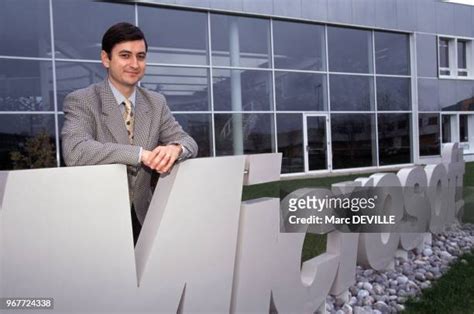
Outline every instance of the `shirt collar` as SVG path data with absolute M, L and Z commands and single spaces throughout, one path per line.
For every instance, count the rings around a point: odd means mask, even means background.
M 123 96 L 119 90 L 115 88 L 115 86 L 109 81 L 111 80 L 107 80 L 109 85 L 116 100 L 118 105 L 121 105 L 127 97 Z M 134 106 L 135 108 L 136 92 L 136 88 L 134 88 L 133 92 L 129 98 L 128 99 L 131 103 L 133 108 Z

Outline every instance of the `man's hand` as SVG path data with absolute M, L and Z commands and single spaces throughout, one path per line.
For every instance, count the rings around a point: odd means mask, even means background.
M 181 145 L 173 144 L 163 146 L 157 146 L 153 151 L 143 150 L 142 153 L 141 162 L 145 165 L 161 174 L 169 172 L 171 168 L 182 153 L 182 149 Z

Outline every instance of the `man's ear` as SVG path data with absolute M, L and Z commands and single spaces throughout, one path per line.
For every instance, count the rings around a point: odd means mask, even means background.
M 101 59 L 102 63 L 104 66 L 104 67 L 108 69 L 110 64 L 110 60 L 107 53 L 103 50 L 101 52 Z

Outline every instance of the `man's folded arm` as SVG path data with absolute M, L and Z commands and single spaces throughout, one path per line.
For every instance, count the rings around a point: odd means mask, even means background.
M 80 101 L 80 100 L 74 93 L 67 96 L 64 102 L 64 107 L 65 119 L 61 134 L 63 158 L 67 166 L 95 165 L 100 164 L 115 164 L 138 165 L 140 161 L 140 153 L 141 147 L 132 145 L 113 143 L 102 143 L 94 139 L 94 134 L 96 130 L 97 126 L 94 121 L 93 115 L 87 105 Z

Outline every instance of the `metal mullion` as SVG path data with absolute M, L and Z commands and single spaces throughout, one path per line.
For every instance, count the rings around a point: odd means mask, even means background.
M 244 67 L 238 66 L 240 67 L 224 66 L 216 66 L 213 68 L 217 69 L 228 70 L 248 70 L 257 71 L 270 72 L 273 70 L 269 68 L 258 68 L 248 67 Z
M 2 55 L 1 57 L 0 55 L 0 59 L 18 60 L 22 60 L 37 61 L 51 61 L 51 58 L 37 57 L 28 57 L 16 56 L 12 56 Z
M 82 59 L 76 59 L 60 58 L 55 58 L 55 60 L 59 62 L 63 62 L 80 63 L 78 62 L 85 63 L 95 63 L 100 64 L 101 62 L 100 60 L 96 60 Z
M 327 73 L 327 71 L 313 70 L 305 70 L 291 69 L 277 68 L 279 69 L 275 69 L 274 68 L 275 72 L 288 72 L 301 73 L 318 74 L 323 74 Z
M 418 163 L 420 158 L 419 151 L 419 136 L 418 113 L 419 115 L 418 106 L 418 83 L 417 60 L 417 33 L 414 33 L 412 39 L 410 42 L 410 56 L 412 83 L 411 81 L 412 92 L 411 90 L 412 104 L 411 112 L 412 121 L 411 126 L 412 130 L 411 134 L 412 142 L 411 146 L 412 154 L 412 162 Z M 436 40 L 436 49 L 437 59 L 439 54 L 438 51 L 439 47 L 438 40 Z M 439 69 L 437 72 L 439 76 Z M 439 65 L 439 58 L 438 63 Z
M 376 161 L 376 167 L 380 167 L 379 154 L 379 148 L 378 127 L 378 105 L 377 96 L 376 69 L 376 65 L 375 36 L 375 32 L 373 29 L 371 33 L 372 45 L 372 51 L 373 73 L 373 88 L 374 96 L 373 94 L 374 100 L 374 109 L 375 115 L 374 119 L 375 129 Z
M 361 73 L 343 72 L 330 72 L 330 74 L 334 75 L 338 75 L 355 76 L 361 76 L 372 77 L 375 75 L 372 73 Z
M 215 157 L 217 156 L 216 149 L 215 122 L 214 121 L 215 114 L 214 111 L 213 84 L 213 70 L 212 55 L 211 20 L 211 14 L 208 10 L 207 14 L 208 20 L 207 24 L 208 36 L 208 47 L 209 69 L 209 85 L 210 99 L 211 121 L 212 148 L 212 156 Z
M 55 137 L 56 153 L 57 167 L 60 167 L 60 149 L 59 118 L 58 114 L 57 93 L 57 85 L 56 78 L 57 80 L 56 72 L 55 47 L 54 28 L 53 9 L 52 0 L 49 0 L 50 25 L 51 47 L 52 62 L 53 80 L 53 95 L 54 115 L 55 131 L 56 139 Z
M 270 54 L 271 62 L 272 84 L 272 100 L 273 105 L 272 106 L 273 112 L 272 112 L 274 124 L 273 125 L 274 134 L 275 148 L 275 152 L 279 152 L 278 145 L 278 136 L 277 121 L 276 110 L 277 112 L 276 105 L 276 81 L 275 72 L 274 51 L 274 47 L 273 24 L 273 19 L 270 19 L 270 42 L 271 56 Z
M 327 152 L 328 150 L 327 157 L 327 163 L 328 171 L 332 173 L 333 167 L 333 159 L 332 144 L 331 121 L 331 112 L 330 89 L 329 65 L 328 41 L 327 23 L 324 27 L 325 32 L 324 36 L 325 36 L 324 40 L 325 44 L 325 63 L 326 67 L 325 70 L 326 80 L 327 100 L 326 98 L 327 104 L 327 111 L 328 123 L 326 124 L 328 129 L 326 133 L 327 133 Z
M 0 111 L 0 114 L 3 115 L 13 115 L 17 114 L 28 115 L 33 115 L 50 114 L 54 114 L 57 112 L 53 111 Z
M 182 67 L 191 68 L 204 68 L 209 69 L 210 67 L 210 65 L 206 65 L 180 64 L 171 64 L 152 62 L 146 62 L 147 66 L 166 67 L 179 67 L 184 68 Z

